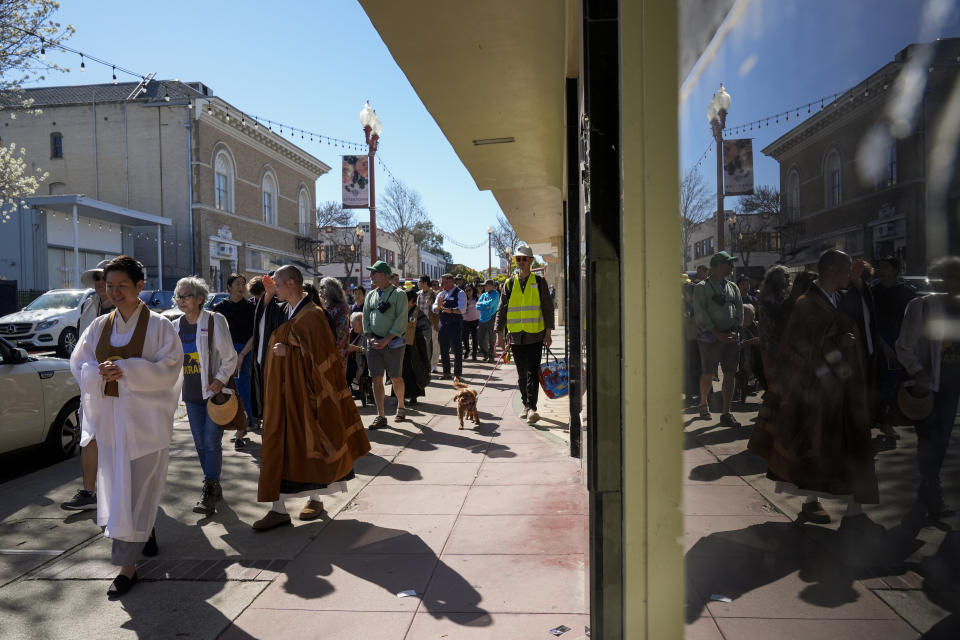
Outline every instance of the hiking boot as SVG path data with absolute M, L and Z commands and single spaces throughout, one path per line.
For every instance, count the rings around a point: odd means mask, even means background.
M 76 511 L 88 510 L 97 508 L 97 502 L 96 493 L 81 488 L 69 501 L 61 503 L 61 509 Z
M 531 409 L 527 417 L 528 424 L 534 424 L 540 419 L 540 415 L 538 413 L 535 409 Z
M 222 497 L 222 489 L 219 482 L 204 480 L 200 499 L 193 508 L 194 513 L 200 513 L 206 515 L 212 515 L 215 511 L 216 504 Z
M 370 426 L 369 425 L 369 430 L 377 430 L 382 428 L 386 428 L 388 425 L 386 418 L 383 416 L 377 416 L 372 422 Z
M 725 427 L 732 428 L 739 428 L 742 426 L 732 413 L 726 413 L 721 415 L 720 421 L 720 425 Z

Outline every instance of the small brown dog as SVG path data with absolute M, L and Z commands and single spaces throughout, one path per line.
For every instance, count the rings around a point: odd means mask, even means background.
M 478 393 L 473 389 L 467 385 L 461 382 L 460 378 L 454 378 L 453 387 L 458 391 L 454 397 L 457 404 L 457 412 L 459 423 L 459 429 L 464 429 L 464 417 L 473 421 L 476 425 L 480 424 L 477 408 L 477 403 Z

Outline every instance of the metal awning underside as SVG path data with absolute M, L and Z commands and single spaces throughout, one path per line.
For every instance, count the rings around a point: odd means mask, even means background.
M 72 215 L 75 205 L 77 215 L 105 221 L 120 225 L 131 226 L 159 225 L 168 226 L 172 225 L 172 219 L 123 207 L 91 198 L 81 194 L 37 196 L 25 198 L 25 204 L 34 208 L 58 211 Z

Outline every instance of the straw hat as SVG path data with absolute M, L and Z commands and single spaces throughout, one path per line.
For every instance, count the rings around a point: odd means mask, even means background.
M 925 390 L 922 395 L 915 395 L 917 391 L 916 386 L 908 386 L 901 384 L 897 394 L 897 402 L 901 412 L 906 418 L 915 421 L 919 421 L 924 419 L 932 412 L 934 403 L 934 397 L 932 392 Z
M 225 388 L 221 393 L 211 396 L 207 403 L 208 414 L 215 424 L 222 426 L 230 424 L 236 415 L 238 407 L 237 396 L 230 390 Z

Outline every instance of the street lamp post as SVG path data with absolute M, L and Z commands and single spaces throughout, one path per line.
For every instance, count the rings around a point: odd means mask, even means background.
M 488 275 L 487 273 L 488 278 L 492 278 L 492 227 L 488 226 Z
M 375 184 L 374 180 L 375 160 L 375 154 L 377 150 L 379 138 L 382 131 L 382 124 L 368 100 L 360 113 L 360 121 L 363 128 L 368 149 L 369 194 L 370 226 L 370 248 L 371 262 L 376 261 L 377 252 L 376 235 L 375 200 Z
M 717 223 L 717 251 L 724 250 L 724 220 L 723 215 L 724 211 L 723 170 L 723 131 L 731 99 L 721 82 L 719 90 L 714 95 L 707 109 L 707 118 L 710 123 L 717 149 L 717 213 L 716 217 Z
M 363 282 L 363 261 L 362 257 L 363 253 L 363 245 L 362 247 L 363 239 L 365 234 L 363 228 L 358 225 L 355 230 L 355 256 L 356 262 L 360 264 L 360 276 L 358 276 L 358 286 L 362 286 Z

